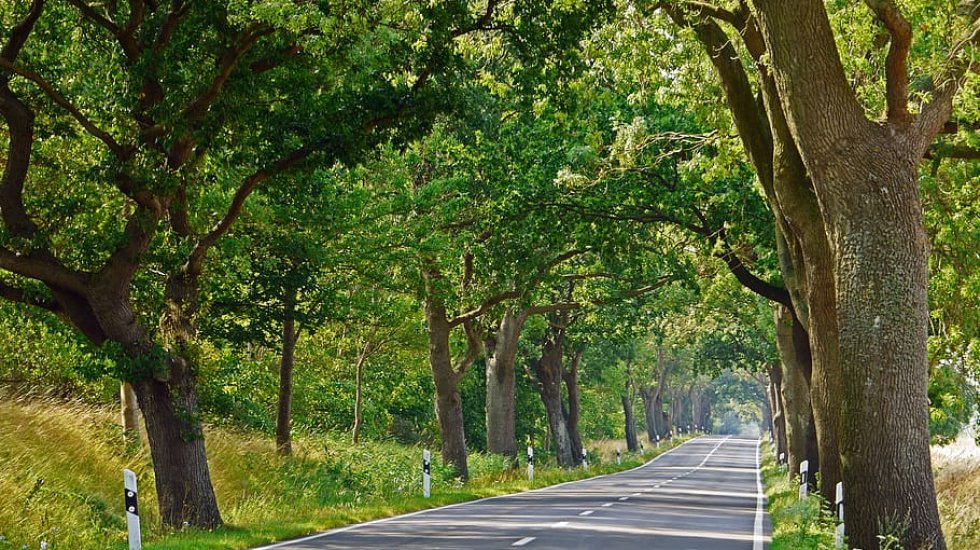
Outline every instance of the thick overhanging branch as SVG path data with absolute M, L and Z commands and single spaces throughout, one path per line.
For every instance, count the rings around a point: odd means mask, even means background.
M 4 248 L 0 248 L 0 268 L 24 277 L 36 280 L 48 285 L 66 289 L 74 292 L 83 294 L 89 291 L 85 274 L 70 270 L 63 265 L 48 250 L 39 250 L 28 253 L 13 252 Z
M 887 119 L 894 124 L 907 125 L 912 120 L 908 110 L 908 93 L 909 85 L 907 67 L 908 56 L 912 38 L 912 30 L 911 26 L 893 0 L 865 0 L 865 2 L 886 28 L 891 38 L 888 54 L 886 60 L 886 81 Z
M 483 315 L 495 306 L 507 301 L 519 298 L 522 294 L 516 290 L 511 290 L 499 293 L 489 298 L 477 307 L 452 318 L 449 322 L 450 327 L 454 327 L 468 323 Z
M 20 288 L 10 284 L 0 278 L 0 298 L 10 301 L 37 307 L 57 314 L 63 313 L 63 309 L 57 301 L 45 299 L 31 295 Z
M 980 148 L 972 147 L 964 145 L 955 145 L 940 143 L 935 143 L 929 150 L 923 158 L 933 160 L 949 159 L 970 160 L 980 160 Z

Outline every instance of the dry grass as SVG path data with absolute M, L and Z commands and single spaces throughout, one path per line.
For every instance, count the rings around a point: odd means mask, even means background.
M 980 449 L 968 438 L 962 438 L 948 448 L 934 450 L 933 463 L 935 474 L 935 481 L 943 527 L 950 550 L 974 550 L 980 547 Z

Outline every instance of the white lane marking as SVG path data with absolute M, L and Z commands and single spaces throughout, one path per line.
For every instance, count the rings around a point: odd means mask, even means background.
M 567 521 L 561 521 L 552 525 L 553 528 L 558 528 L 567 526 L 569 522 Z
M 587 510 L 580 513 L 579 516 L 587 516 L 593 514 L 594 511 L 592 510 Z
M 614 505 L 614 503 L 610 502 L 611 503 L 606 503 L 601 506 L 603 507 L 610 507 Z
M 630 496 L 642 496 L 642 493 L 638 492 L 636 493 L 634 493 Z
M 621 501 L 625 501 L 629 499 L 628 495 L 623 497 L 621 497 L 617 500 Z
M 402 520 L 434 512 L 487 502 L 494 500 L 541 492 L 550 491 L 567 485 L 592 481 L 607 477 L 621 475 L 645 468 L 656 462 L 660 459 L 700 439 L 699 437 L 690 439 L 673 448 L 658 455 L 642 465 L 624 471 L 601 475 L 581 480 L 575 480 L 541 488 L 522 492 L 494 496 L 422 510 L 345 526 L 333 529 L 305 537 L 283 541 L 254 549 L 252 550 L 272 550 L 306 542 L 346 532 L 364 527 L 396 520 Z M 558 523 L 567 525 L 567 521 Z
M 526 537 L 524 538 L 519 540 L 513 543 L 512 546 L 519 547 L 519 546 L 523 546 L 531 542 L 537 538 L 535 537 Z
M 758 493 L 755 519 L 754 523 L 753 544 L 753 550 L 763 550 L 764 546 L 763 541 L 763 517 L 764 497 L 763 488 L 761 482 L 761 470 L 760 451 L 762 442 L 761 437 L 756 450 L 756 465 L 757 489 Z
M 649 492 L 653 490 L 652 488 L 647 488 L 643 489 L 643 492 Z

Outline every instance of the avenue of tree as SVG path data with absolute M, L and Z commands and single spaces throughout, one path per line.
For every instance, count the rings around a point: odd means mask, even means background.
M 752 405 L 794 472 L 807 459 L 827 503 L 841 480 L 847 489 L 849 544 L 873 550 L 887 531 L 906 548 L 945 548 L 931 475 L 929 444 L 949 440 L 969 421 L 973 398 L 968 382 L 980 373 L 980 258 L 980 60 L 980 2 L 769 0 L 454 0 L 449 2 L 244 0 L 13 0 L 0 6 L 0 324 L 0 383 L 57 387 L 98 400 L 121 399 L 124 423 L 134 438 L 143 419 L 163 523 L 210 528 L 223 524 L 204 447 L 204 421 L 228 421 L 273 433 L 279 454 L 290 455 L 294 430 L 349 429 L 354 445 L 367 436 L 438 441 L 443 459 L 464 482 L 469 476 L 467 453 L 475 448 L 517 461 L 526 442 L 546 448 L 559 466 L 574 467 L 589 436 L 625 437 L 629 451 L 699 425 L 731 434 L 753 421 Z

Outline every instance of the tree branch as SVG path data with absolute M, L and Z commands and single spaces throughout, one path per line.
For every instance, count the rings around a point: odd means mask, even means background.
M 128 153 L 111 135 L 98 127 L 75 106 L 65 98 L 49 83 L 39 75 L 25 68 L 16 66 L 5 58 L 0 58 L 0 68 L 23 77 L 33 82 L 56 104 L 64 109 L 90 134 L 103 142 L 118 159 L 125 159 Z
M 257 186 L 269 178 L 287 171 L 291 169 L 317 151 L 317 146 L 305 146 L 295 150 L 284 156 L 270 166 L 261 169 L 244 179 L 239 186 L 226 213 L 218 223 L 206 234 L 201 238 L 190 253 L 185 270 L 189 275 L 195 276 L 201 273 L 204 259 L 208 252 L 229 229 L 241 214 L 247 199 Z
M 53 300 L 47 300 L 34 296 L 30 295 L 22 289 L 9 284 L 0 278 L 0 297 L 6 300 L 40 308 L 58 314 L 62 314 L 63 310 L 58 302 Z
M 229 49 L 222 53 L 219 59 L 218 71 L 207 88 L 182 111 L 182 115 L 185 120 L 191 122 L 197 120 L 206 113 L 217 98 L 223 86 L 228 80 L 242 58 L 255 44 L 259 39 L 272 33 L 273 29 L 264 25 L 256 24 L 247 29 L 237 36 Z
M 482 338 L 479 330 L 471 321 L 466 321 L 462 323 L 467 340 L 467 348 L 463 355 L 456 363 L 453 368 L 453 374 L 457 382 L 462 378 L 470 367 L 480 356 L 482 349 Z
M 914 123 L 921 139 L 917 146 L 924 156 L 933 139 L 944 127 L 952 114 L 954 98 L 962 86 L 965 74 L 980 67 L 980 61 L 974 56 L 963 55 L 965 50 L 971 46 L 980 44 L 980 6 L 967 13 L 972 26 L 951 49 L 946 60 L 947 71 L 939 78 L 941 83 L 934 92 L 931 101 L 922 106 L 921 113 Z
M 30 8 L 24 19 L 19 22 L 11 28 L 9 37 L 7 42 L 0 51 L 0 57 L 11 62 L 15 61 L 23 47 L 41 13 L 43 8 L 44 0 L 33 0 Z
M 908 110 L 908 93 L 909 85 L 907 67 L 907 61 L 912 38 L 912 28 L 899 9 L 894 0 L 865 0 L 865 2 L 883 24 L 891 37 L 889 51 L 886 60 L 886 72 L 887 118 L 891 123 L 905 126 L 911 122 L 911 116 Z
M 579 301 L 573 301 L 559 302 L 528 307 L 525 311 L 527 315 L 542 314 L 557 312 L 566 312 L 580 309 L 591 306 L 603 306 L 644 295 L 659 289 L 679 279 L 677 276 L 671 274 L 662 276 L 658 281 L 652 284 L 636 288 L 631 289 L 611 298 Z

